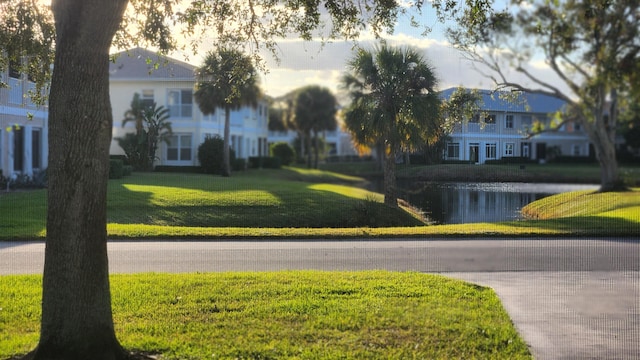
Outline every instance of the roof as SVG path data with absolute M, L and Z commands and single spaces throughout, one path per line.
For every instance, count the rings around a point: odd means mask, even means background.
M 513 96 L 513 93 L 505 91 L 495 91 L 479 89 L 482 99 L 481 107 L 484 111 L 507 112 L 551 113 L 562 110 L 566 103 L 565 101 L 556 97 L 552 96 L 534 93 L 521 92 L 519 96 Z M 441 92 L 442 99 L 448 99 L 457 88 L 449 88 Z M 501 96 L 502 93 L 507 96 Z
M 172 79 L 193 80 L 196 67 L 190 64 L 173 59 L 139 47 L 115 54 L 115 62 L 111 62 L 109 69 L 110 79 L 121 79 L 126 80 L 130 79 L 161 80 Z

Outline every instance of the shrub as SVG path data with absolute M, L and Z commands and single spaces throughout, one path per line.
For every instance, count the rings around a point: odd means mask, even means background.
M 244 171 L 246 168 L 247 164 L 245 159 L 241 158 L 236 158 L 238 159 L 234 159 L 231 163 L 231 166 L 233 171 Z
M 282 162 L 281 158 L 277 157 L 249 157 L 249 168 L 265 168 L 278 169 L 282 166 Z
M 202 173 L 202 168 L 199 166 L 177 166 L 163 165 L 161 166 L 156 166 L 154 170 L 155 172 L 176 173 Z
M 121 179 L 124 175 L 124 164 L 122 160 L 116 159 L 110 159 L 109 175 L 109 179 Z
M 130 176 L 132 174 L 133 170 L 133 166 L 129 165 L 124 165 L 123 168 L 123 175 L 126 176 Z
M 198 148 L 198 158 L 202 172 L 209 174 L 222 174 L 224 165 L 223 158 L 223 154 L 224 140 L 217 135 L 212 137 L 207 137 L 203 143 Z M 233 165 L 235 158 L 235 152 L 230 148 L 230 161 Z
M 296 157 L 296 153 L 294 149 L 288 143 L 284 142 L 279 142 L 271 145 L 270 152 L 271 156 L 280 158 L 282 165 L 288 166 L 294 161 Z

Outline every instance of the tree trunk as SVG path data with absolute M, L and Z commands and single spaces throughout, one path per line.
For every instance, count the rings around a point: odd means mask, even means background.
M 307 142 L 306 147 L 307 145 L 307 167 L 310 168 L 312 167 L 312 155 L 311 153 L 312 145 L 311 141 L 312 142 L 311 134 L 310 131 L 307 135 L 306 133 L 305 135 Z
M 314 165 L 313 167 L 314 169 L 318 169 L 319 156 L 319 145 L 318 134 L 316 130 L 314 133 Z
M 397 200 L 397 196 L 396 173 L 395 150 L 392 146 L 388 146 L 387 150 L 384 153 L 385 157 L 384 166 L 384 201 L 385 205 L 396 208 L 398 207 Z
M 109 151 L 113 121 L 109 93 L 109 51 L 113 36 L 121 21 L 127 0 L 108 1 L 86 0 L 67 1 L 58 0 L 51 3 L 56 25 L 56 50 L 49 102 L 49 145 L 47 234 L 43 283 L 41 331 L 39 343 L 33 355 L 33 359 L 124 359 L 128 356 L 116 339 L 112 317 L 107 252 L 106 213 L 106 198 L 109 164 Z
M 225 107 L 225 123 L 224 127 L 223 148 L 223 169 L 222 176 L 228 177 L 231 175 L 230 156 L 230 114 L 231 110 L 227 107 Z

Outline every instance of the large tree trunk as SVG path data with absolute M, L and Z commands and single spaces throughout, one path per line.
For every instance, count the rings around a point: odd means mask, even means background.
M 230 108 L 226 107 L 225 110 L 225 122 L 224 126 L 223 147 L 223 169 L 222 176 L 227 177 L 231 175 L 230 154 L 230 112 L 231 112 Z
M 385 205 L 396 208 L 398 207 L 397 198 L 396 171 L 396 152 L 393 146 L 389 146 L 384 153 L 385 157 L 384 166 L 384 201 Z
M 127 0 L 102 1 L 92 0 L 53 0 L 52 7 L 56 24 L 56 51 L 49 103 L 49 146 L 47 234 L 45 254 L 40 341 L 33 355 L 33 359 L 125 359 L 126 354 L 115 337 L 111 308 L 107 251 L 106 216 L 106 197 L 112 124 L 108 71 L 110 45 L 121 20 Z

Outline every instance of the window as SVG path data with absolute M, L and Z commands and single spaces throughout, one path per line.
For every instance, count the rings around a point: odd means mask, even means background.
M 507 156 L 514 156 L 514 152 L 515 144 L 513 143 L 507 143 L 505 144 L 504 155 Z
M 154 90 L 152 89 L 148 89 L 146 90 L 142 90 L 141 101 L 144 108 L 152 108 L 155 106 L 154 95 Z
M 192 157 L 191 152 L 191 146 L 192 142 L 191 138 L 191 134 L 187 134 L 183 135 L 174 135 L 169 138 L 169 143 L 167 146 L 167 161 L 191 161 Z
M 581 149 L 580 145 L 573 145 L 573 155 L 576 156 L 581 156 Z
M 496 148 L 497 150 L 497 145 L 494 143 L 490 144 L 486 144 L 486 154 L 485 154 L 487 159 L 496 159 L 496 155 L 497 153 Z
M 175 90 L 168 90 L 168 107 L 170 111 L 170 116 L 173 117 L 189 118 L 192 117 L 193 98 L 191 89 L 179 89 Z
M 20 65 L 18 62 L 14 61 L 10 61 L 9 68 L 9 77 L 15 79 L 19 79 L 21 78 Z
M 514 116 L 512 115 L 506 115 L 505 122 L 505 128 L 512 129 L 514 126 Z
M 532 123 L 533 123 L 532 118 L 530 115 L 523 115 L 521 119 L 522 125 L 522 127 L 527 128 L 527 129 L 531 127 Z
M 459 143 L 447 143 L 446 156 L 447 158 L 452 159 L 459 159 L 460 147 Z
M 41 129 L 32 129 L 32 165 L 33 169 L 37 169 L 41 168 L 41 150 L 42 146 L 41 141 Z
M 496 122 L 496 115 L 487 115 L 483 118 L 483 122 L 486 124 L 495 124 Z M 480 121 L 480 116 L 481 115 L 477 114 L 473 116 L 470 121 L 472 123 L 479 123 Z

